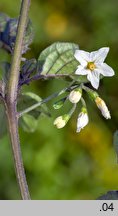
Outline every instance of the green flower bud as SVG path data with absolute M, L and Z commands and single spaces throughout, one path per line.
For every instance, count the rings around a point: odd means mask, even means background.
M 54 103 L 53 106 L 54 109 L 59 109 L 63 106 L 65 101 L 67 97 L 63 98 L 60 100 Z

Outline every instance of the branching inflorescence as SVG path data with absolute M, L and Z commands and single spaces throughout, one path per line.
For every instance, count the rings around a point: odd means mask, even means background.
M 33 132 L 36 128 L 39 116 L 43 113 L 44 114 L 50 116 L 50 114 L 45 104 L 50 100 L 59 96 L 64 95 L 61 99 L 57 100 L 53 105 L 53 109 L 60 109 L 69 100 L 72 106 L 69 112 L 57 117 L 54 121 L 54 125 L 59 129 L 64 127 L 70 119 L 76 108 L 77 104 L 81 102 L 81 110 L 78 116 L 77 123 L 77 132 L 79 132 L 88 124 L 89 120 L 86 103 L 83 97 L 83 92 L 84 90 L 96 104 L 105 118 L 110 120 L 111 116 L 110 113 L 104 101 L 100 97 L 96 91 L 87 86 L 89 81 L 94 89 L 98 89 L 100 79 L 104 76 L 114 76 L 114 70 L 104 62 L 110 48 L 105 47 L 91 53 L 80 50 L 78 44 L 63 42 L 57 42 L 51 45 L 41 52 L 38 59 L 28 59 L 21 56 L 29 50 L 29 46 L 33 39 L 33 33 L 31 21 L 28 18 L 29 0 L 24 0 L 22 2 L 20 19 L 12 19 L 4 14 L 0 14 L 0 44 L 1 48 L 6 50 L 13 57 L 11 63 L 7 62 L 1 62 L 0 65 L 4 72 L 0 82 L 0 95 L 1 101 L 4 105 L 8 120 L 8 124 L 15 161 L 17 178 L 19 183 L 21 194 L 23 199 L 30 199 L 23 166 L 20 149 L 20 144 L 18 132 L 18 123 L 26 130 Z M 22 86 L 30 83 L 35 80 L 56 79 L 68 79 L 68 84 L 65 88 L 51 95 L 44 99 L 32 92 L 22 92 Z

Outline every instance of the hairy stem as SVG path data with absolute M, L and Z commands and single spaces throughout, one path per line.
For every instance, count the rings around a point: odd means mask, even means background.
M 22 198 L 22 199 L 26 200 L 30 199 L 30 197 L 26 180 L 23 164 L 21 152 L 20 145 L 18 130 L 17 110 L 16 106 L 17 104 L 17 92 L 19 76 L 19 72 L 21 59 L 22 53 L 22 48 L 25 31 L 27 24 L 28 16 L 28 12 L 30 4 L 30 0 L 22 0 L 21 7 L 20 15 L 18 25 L 14 50 L 14 54 L 13 54 L 10 72 L 10 77 L 9 79 L 7 92 L 5 105 L 6 109 L 6 113 L 8 120 L 8 127 L 11 141 L 14 159 L 16 171 L 16 174 Z

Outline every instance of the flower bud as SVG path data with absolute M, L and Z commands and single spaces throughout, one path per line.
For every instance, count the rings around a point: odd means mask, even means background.
M 65 114 L 65 115 L 57 117 L 54 122 L 53 124 L 59 129 L 64 127 L 69 119 L 71 117 L 67 114 Z
M 90 87 L 83 86 L 83 89 L 88 93 L 89 97 L 93 100 L 97 99 L 95 98 L 99 96 L 97 92 L 89 88 Z
M 89 120 L 86 108 L 84 107 L 83 107 L 79 115 L 78 114 L 77 125 L 77 131 L 75 132 L 80 132 L 81 130 L 82 129 L 88 124 Z
M 71 91 L 69 95 L 69 99 L 71 103 L 78 103 L 81 98 L 82 94 L 82 89 L 80 88 L 76 89 L 75 89 Z
M 63 106 L 65 101 L 66 101 L 67 97 L 63 98 L 53 104 L 53 108 L 55 109 L 59 109 Z
M 110 113 L 105 103 L 100 97 L 96 97 L 95 101 L 97 106 L 100 110 L 102 114 L 106 119 L 110 119 L 111 118 Z

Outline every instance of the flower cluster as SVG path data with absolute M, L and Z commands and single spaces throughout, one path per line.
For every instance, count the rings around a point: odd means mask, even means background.
M 63 128 L 66 124 L 72 115 L 75 109 L 78 102 L 81 101 L 82 105 L 81 111 L 78 116 L 77 121 L 77 130 L 75 131 L 79 132 L 88 124 L 89 120 L 87 109 L 85 101 L 82 96 L 82 91 L 85 90 L 93 101 L 96 103 L 97 107 L 100 109 L 101 113 L 106 119 L 110 119 L 111 117 L 110 113 L 105 103 L 99 96 L 97 92 L 89 88 L 82 84 L 81 84 L 72 89 L 67 97 L 62 99 L 55 104 L 54 107 L 56 109 L 62 107 L 67 98 L 71 103 L 72 103 L 74 108 L 67 114 L 60 116 L 55 119 L 54 124 L 57 128 Z M 98 89 L 99 85 L 100 75 L 105 76 L 109 76 L 109 77 L 114 75 L 114 70 L 104 62 L 105 59 L 109 51 L 109 48 L 105 47 L 91 53 L 81 50 L 76 50 L 75 55 L 74 53 L 75 58 L 79 61 L 80 64 L 75 72 L 76 75 L 87 75 L 87 78 L 95 89 Z

